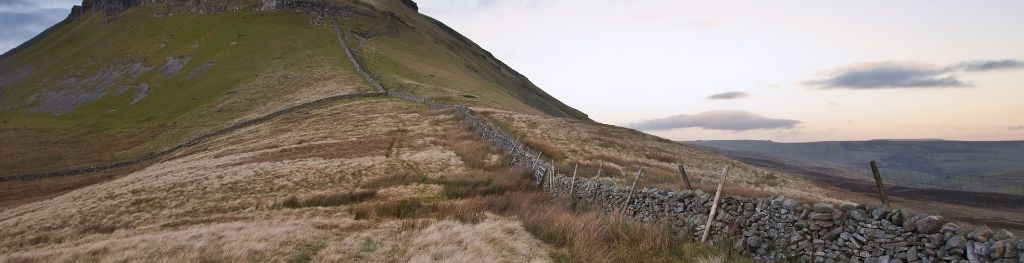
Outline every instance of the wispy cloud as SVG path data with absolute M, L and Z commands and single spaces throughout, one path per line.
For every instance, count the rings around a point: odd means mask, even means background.
M 728 92 L 711 95 L 706 99 L 719 100 L 735 99 L 749 97 L 750 95 L 751 94 L 745 92 L 739 91 L 731 91 L 733 92 Z
M 849 66 L 839 69 L 829 78 L 806 82 L 809 84 L 825 88 L 864 89 L 911 88 L 927 88 L 958 87 L 969 86 L 954 76 L 948 74 L 948 70 L 941 67 L 930 65 L 894 62 L 881 62 L 879 63 L 859 64 Z
M 1018 69 L 1024 69 L 1024 61 L 1013 59 L 1007 59 L 1003 60 L 985 60 L 967 61 L 955 64 L 949 67 L 950 70 L 959 70 L 973 72 Z
M 1009 127 L 1009 130 L 1024 130 L 1024 126 L 1011 126 L 1013 127 Z
M 972 86 L 960 80 L 956 74 L 966 72 L 975 72 L 1017 69 L 1024 69 L 1024 61 L 1011 59 L 1003 60 L 984 60 L 966 61 L 945 66 L 900 62 L 881 62 L 850 65 L 833 71 L 830 77 L 823 79 L 804 82 L 807 84 L 827 89 L 852 89 L 856 90 L 871 89 L 937 88 L 964 87 Z
M 768 130 L 777 129 L 791 129 L 801 122 L 795 120 L 768 118 L 747 111 L 731 110 L 720 110 L 718 111 L 709 111 L 691 115 L 682 114 L 669 117 L 638 122 L 628 125 L 629 127 L 640 130 L 651 131 L 668 130 L 680 128 L 700 128 L 714 130 L 722 130 L 739 132 L 742 131 L 764 129 Z

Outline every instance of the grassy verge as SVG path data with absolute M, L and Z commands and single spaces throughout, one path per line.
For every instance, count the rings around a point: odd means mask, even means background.
M 528 173 L 522 170 L 507 170 L 495 172 L 474 174 L 445 179 L 428 179 L 424 181 L 404 175 L 381 179 L 377 182 L 412 182 L 417 181 L 442 185 L 446 201 L 433 202 L 416 199 L 412 199 L 366 202 L 351 206 L 350 210 L 357 219 L 398 219 L 431 218 L 454 219 L 465 222 L 479 222 L 485 218 L 486 213 L 494 213 L 516 218 L 536 237 L 557 248 L 551 257 L 562 262 L 749 262 L 749 260 L 732 254 L 728 244 L 716 245 L 704 245 L 685 240 L 671 232 L 666 224 L 641 224 L 619 214 L 605 214 L 591 209 L 587 206 L 573 203 L 565 199 L 552 197 L 534 186 Z M 379 183 L 370 183 L 377 186 L 383 186 Z

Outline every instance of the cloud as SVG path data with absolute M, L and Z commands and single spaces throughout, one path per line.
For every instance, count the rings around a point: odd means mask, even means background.
M 1024 130 L 1024 126 L 1011 126 L 1013 127 L 1009 127 L 1009 130 Z
M 775 129 L 791 129 L 801 122 L 795 120 L 767 118 L 750 112 L 734 110 L 720 110 L 718 111 L 709 111 L 691 115 L 684 114 L 663 118 L 644 121 L 628 125 L 629 127 L 640 130 L 650 131 L 669 130 L 679 128 L 700 128 L 713 130 L 742 131 L 762 129 L 770 130 Z
M 827 79 L 808 81 L 804 83 L 826 89 L 852 89 L 856 90 L 871 89 L 935 88 L 964 87 L 972 86 L 960 80 L 955 74 L 959 73 L 1001 70 L 1024 69 L 1024 61 L 1013 59 L 1005 59 L 1003 60 L 979 60 L 959 62 L 943 67 L 934 65 L 899 62 L 882 62 L 850 65 L 836 70 Z
M 65 9 L 70 9 L 72 5 L 81 4 L 82 0 L 2 0 L 0 3 L 0 12 L 14 12 L 23 13 L 43 9 L 54 9 L 58 8 Z
M 992 71 L 997 70 L 1024 69 L 1024 61 L 1013 59 L 1006 59 L 1002 60 L 980 60 L 960 62 L 949 67 L 950 70 L 960 70 L 970 72 Z
M 69 14 L 71 6 L 77 1 L 43 1 L 21 0 L 0 0 L 0 24 L 4 27 L 0 32 L 0 54 L 18 45 L 40 33 L 47 28 L 55 24 L 66 17 Z
M 750 95 L 749 93 L 738 91 L 734 91 L 732 92 L 728 92 L 711 95 L 712 96 L 707 97 L 707 99 L 714 99 L 712 100 L 721 99 L 735 99 L 749 97 Z
M 836 70 L 831 78 L 806 82 L 809 84 L 829 89 L 834 88 L 857 89 L 917 88 L 963 87 L 968 85 L 948 73 L 948 70 L 930 65 L 894 62 L 883 62 L 877 63 L 852 65 Z

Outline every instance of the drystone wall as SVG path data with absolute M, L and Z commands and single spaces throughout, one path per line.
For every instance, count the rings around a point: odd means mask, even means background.
M 318 100 L 214 131 L 169 149 L 128 161 L 105 166 L 54 173 L 5 177 L 0 180 L 26 180 L 45 177 L 80 174 L 130 165 L 152 159 L 216 136 L 248 126 L 306 106 L 319 104 L 334 100 L 371 97 L 384 95 L 423 104 L 436 109 L 450 109 L 458 115 L 486 141 L 509 154 L 512 165 L 529 168 L 535 182 L 547 191 L 595 206 L 606 212 L 622 212 L 641 222 L 665 222 L 676 232 L 695 238 L 709 226 L 715 240 L 732 241 L 735 250 L 760 262 L 1009 262 L 1024 263 L 1024 242 L 1005 230 L 994 231 L 985 227 L 969 229 L 937 215 L 911 214 L 902 210 L 873 205 L 835 205 L 822 203 L 810 204 L 779 196 L 768 198 L 723 197 L 719 210 L 710 226 L 705 225 L 712 206 L 712 196 L 699 190 L 672 191 L 652 188 L 637 189 L 616 185 L 608 180 L 566 176 L 556 172 L 553 164 L 538 151 L 530 149 L 496 126 L 480 118 L 465 106 L 444 104 L 424 97 L 385 89 L 363 66 L 358 57 L 345 43 L 343 31 L 334 22 L 340 44 L 359 73 L 381 93 L 350 94 Z M 312 14 L 330 14 L 332 10 Z
M 458 115 L 486 141 L 509 155 L 512 165 L 530 168 L 535 182 L 551 194 L 567 196 L 577 201 L 595 206 L 606 212 L 621 212 L 641 222 L 669 224 L 673 231 L 697 239 L 708 226 L 718 242 L 732 241 L 733 248 L 739 253 L 761 262 L 1009 262 L 1024 263 L 1024 242 L 1006 230 L 994 231 L 986 227 L 967 229 L 940 216 L 911 213 L 878 205 L 837 205 L 822 203 L 810 204 L 779 196 L 764 198 L 725 197 L 720 200 L 719 211 L 709 227 L 707 221 L 713 200 L 712 195 L 698 190 L 672 191 L 652 188 L 634 189 L 616 185 L 609 180 L 567 176 L 557 173 L 553 164 L 538 151 L 533 150 L 519 142 L 508 133 L 480 118 L 467 107 L 460 105 L 447 105 L 424 97 L 393 91 L 385 91 L 389 96 L 422 104 L 439 109 L 450 109 Z M 371 84 L 381 85 L 361 64 L 357 56 L 344 42 L 345 36 L 335 23 L 336 31 L 343 48 L 362 76 Z

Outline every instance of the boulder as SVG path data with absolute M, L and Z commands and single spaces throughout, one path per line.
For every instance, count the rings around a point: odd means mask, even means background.
M 828 212 L 812 212 L 809 217 L 809 219 L 814 220 L 832 220 L 833 218 L 832 214 Z
M 1002 229 L 1002 230 L 996 232 L 992 237 L 992 239 L 997 240 L 1003 240 L 1014 239 L 1015 235 L 1007 230 L 1006 229 Z
M 1004 255 L 1004 258 L 1008 258 L 1010 259 L 1017 258 L 1020 253 L 1019 253 L 1018 249 L 1021 249 L 1021 247 L 1014 247 L 1014 243 L 1012 242 L 1007 241 L 1006 246 L 1006 251 Z
M 903 221 L 903 227 L 904 229 L 909 230 L 915 230 L 916 228 L 916 222 L 922 218 L 926 216 L 921 214 L 916 214 Z
M 904 218 L 904 214 L 902 210 L 896 210 L 891 213 L 890 212 L 889 221 L 892 223 L 896 225 L 902 225 L 903 223 Z
M 993 233 L 991 229 L 987 227 L 981 226 L 983 227 L 979 227 L 973 231 L 968 234 L 967 237 L 973 240 L 980 242 L 987 242 L 992 235 Z
M 886 218 L 889 214 L 889 210 L 887 207 L 883 206 L 879 206 L 874 208 L 871 210 L 871 215 L 874 220 L 881 220 L 882 218 Z
M 867 221 L 868 217 L 866 211 L 857 209 L 859 210 L 850 210 L 849 215 L 849 217 L 857 221 L 862 222 Z
M 1004 255 L 1006 247 L 1005 241 L 1001 240 L 995 242 L 988 248 L 987 252 L 990 259 L 996 259 L 1000 258 Z
M 756 248 L 760 247 L 761 243 L 761 238 L 757 236 L 751 236 L 746 239 L 746 244 L 751 247 Z
M 834 208 L 834 205 L 825 203 L 819 203 L 814 205 L 812 209 L 814 212 L 825 213 L 831 213 Z
M 966 241 L 963 236 L 959 235 L 954 235 L 945 241 L 945 247 L 948 248 L 957 248 L 964 249 L 966 245 Z
M 931 216 L 924 217 L 918 220 L 914 223 L 916 228 L 917 232 L 924 234 L 934 234 L 938 233 L 942 226 L 949 221 L 943 217 L 933 215 Z
M 782 204 L 783 208 L 791 210 L 794 210 L 800 207 L 802 204 L 798 201 L 790 199 L 786 199 Z
M 943 225 L 940 231 L 945 234 L 951 233 L 954 234 L 958 233 L 961 229 L 961 228 L 958 224 L 954 223 L 948 223 Z

